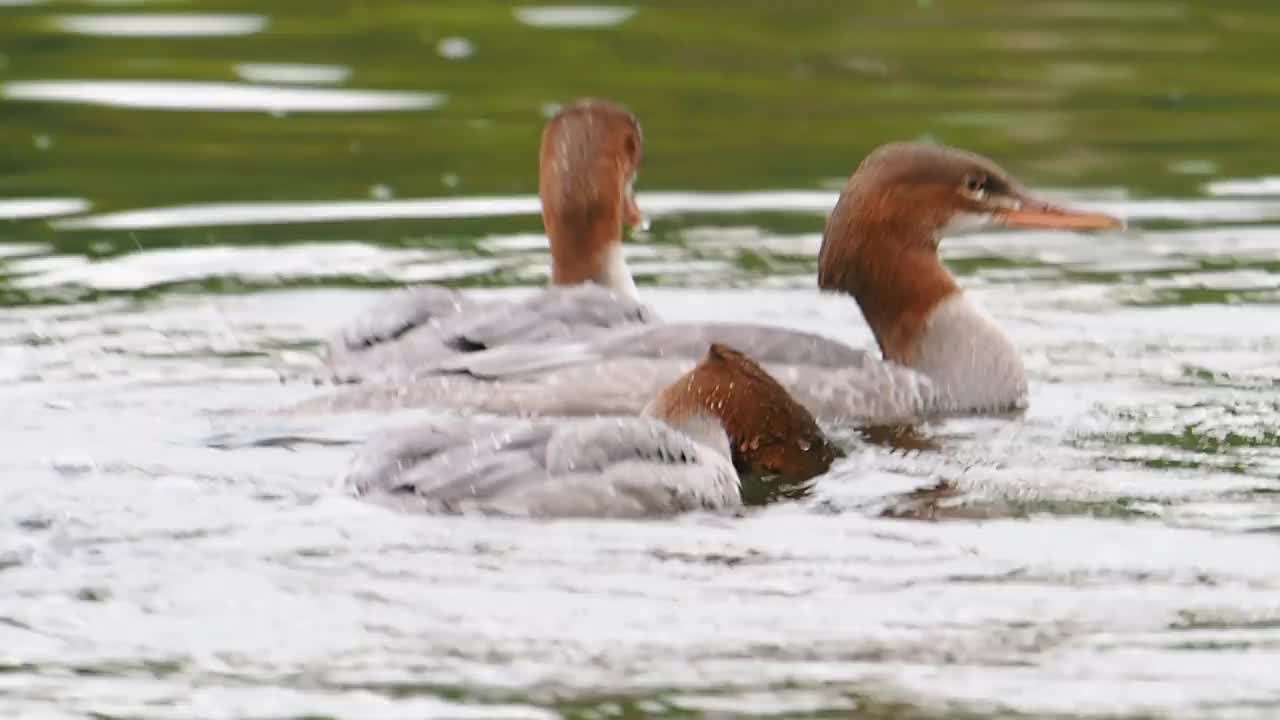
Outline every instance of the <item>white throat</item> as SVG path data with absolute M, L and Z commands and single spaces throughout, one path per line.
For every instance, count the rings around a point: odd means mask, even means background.
M 626 263 L 624 252 L 621 243 L 614 243 L 606 250 L 604 265 L 600 273 L 593 279 L 596 283 L 613 290 L 628 300 L 639 300 L 638 292 L 631 273 Z
M 968 233 L 992 227 L 993 216 L 989 213 L 962 212 L 955 212 L 950 221 L 938 232 L 938 237 Z

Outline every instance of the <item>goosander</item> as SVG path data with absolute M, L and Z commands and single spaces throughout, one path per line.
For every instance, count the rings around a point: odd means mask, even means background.
M 643 156 L 643 134 L 636 116 L 615 102 L 588 97 L 569 103 L 556 112 L 544 126 L 539 153 L 539 196 L 552 259 L 550 287 L 519 302 L 482 303 L 446 286 L 420 285 L 393 291 L 362 313 L 330 343 L 325 360 L 326 370 L 336 379 L 350 381 L 401 375 L 425 362 L 507 343 L 536 342 L 554 338 L 583 337 L 599 330 L 654 320 L 654 311 L 640 302 L 622 251 L 622 227 L 642 228 L 648 225 L 634 198 L 634 184 Z
M 991 160 L 969 152 L 924 143 L 892 143 L 873 150 L 851 175 L 827 221 L 819 256 L 819 289 L 851 296 L 874 335 L 881 357 L 818 335 L 781 328 L 740 323 L 646 323 L 607 330 L 591 337 L 554 342 L 512 344 L 423 363 L 411 381 L 358 387 L 296 406 L 293 411 L 332 411 L 441 404 L 506 414 L 565 415 L 635 413 L 663 385 L 687 370 L 708 342 L 719 341 L 739 348 L 764 365 L 806 408 L 823 420 L 870 423 L 911 423 L 935 415 L 1016 411 L 1028 405 L 1028 386 L 1019 350 L 993 319 L 965 294 L 938 257 L 939 242 L 950 229 L 988 225 L 1085 230 L 1123 227 L 1123 221 L 1108 215 L 1056 206 L 1034 196 Z
M 726 345 L 712 344 L 694 368 L 660 391 L 636 417 L 523 421 L 509 418 L 452 420 L 408 427 L 370 442 L 357 454 L 346 482 L 359 496 L 402 509 L 431 512 L 486 513 L 528 516 L 597 516 L 624 517 L 731 508 L 744 504 L 739 473 L 766 478 L 765 482 L 794 485 L 824 473 L 841 452 L 828 441 L 811 414 L 789 396 L 785 389 L 754 361 Z

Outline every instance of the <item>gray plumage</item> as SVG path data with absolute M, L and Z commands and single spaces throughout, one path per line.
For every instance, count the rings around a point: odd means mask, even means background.
M 1026 407 L 1028 389 L 1020 353 L 1001 328 L 961 292 L 938 305 L 924 330 L 915 369 L 881 359 L 875 354 L 815 334 L 778 327 L 735 323 L 622 325 L 538 343 L 509 342 L 496 347 L 422 361 L 411 377 L 354 387 L 294 406 L 290 412 L 371 410 L 433 405 L 512 415 L 635 415 L 664 387 L 690 369 L 712 341 L 724 342 L 757 360 L 809 411 L 826 422 L 883 423 L 914 422 L 926 417 L 954 413 L 1014 410 Z
M 646 305 L 607 288 L 589 283 L 576 286 L 546 288 L 520 301 L 483 303 L 468 299 L 453 289 L 427 285 L 392 291 L 362 313 L 330 343 L 325 365 L 334 378 L 350 381 L 404 377 L 453 358 L 508 345 L 592 337 L 607 329 L 653 322 L 657 315 Z
M 815 367 L 837 368 L 863 364 L 869 357 L 866 352 L 816 334 L 786 328 L 726 322 L 722 323 L 657 323 L 617 328 L 612 331 L 575 341 L 520 344 L 512 343 L 488 350 L 459 355 L 421 365 L 416 375 L 422 377 L 443 371 L 468 374 L 485 379 L 513 378 L 532 375 L 570 366 L 626 359 L 697 359 L 713 341 L 741 349 L 758 362 L 769 364 L 803 364 Z
M 485 513 L 541 517 L 634 517 L 738 506 L 741 502 L 737 475 L 729 458 L 728 440 L 718 422 L 700 417 L 679 428 L 650 417 L 549 421 L 455 419 L 408 426 L 364 445 L 354 461 L 346 481 L 354 492 L 378 503 L 412 511 L 446 513 Z

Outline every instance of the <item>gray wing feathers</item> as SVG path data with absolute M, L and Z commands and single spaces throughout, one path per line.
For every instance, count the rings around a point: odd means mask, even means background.
M 468 479 L 484 483 L 486 475 L 505 475 L 500 462 L 489 462 L 490 457 L 513 463 L 520 454 L 540 457 L 546 454 L 542 449 L 554 430 L 551 426 L 507 420 L 483 421 L 467 419 L 423 423 L 395 430 L 364 445 L 353 461 L 347 476 L 347 484 L 360 494 L 378 491 L 387 492 L 428 491 L 434 488 L 445 488 L 457 482 Z
M 517 304 L 494 307 L 489 312 L 460 314 L 444 325 L 443 331 L 474 346 L 486 348 L 515 343 L 536 343 L 588 334 L 598 330 L 652 321 L 656 316 L 648 306 L 619 295 L 607 288 L 592 284 L 548 288 Z
M 838 370 L 801 365 L 766 365 L 766 369 L 793 394 L 796 399 L 817 417 L 827 422 L 842 421 L 877 424 L 912 423 L 939 410 L 941 397 L 939 390 L 927 376 L 904 366 L 877 360 L 858 367 L 850 367 Z
M 819 335 L 782 328 L 732 323 L 705 324 L 657 324 L 618 328 L 585 339 L 582 332 L 574 342 L 545 342 L 538 344 L 511 344 L 493 349 L 450 357 L 424 368 L 419 377 L 442 371 L 462 372 L 484 379 L 515 378 L 580 365 L 627 359 L 700 359 L 712 342 L 725 343 L 766 364 L 804 364 L 811 367 L 830 368 L 859 367 L 875 360 L 868 352 Z
M 819 367 L 837 367 L 860 366 L 872 358 L 865 350 L 853 348 L 844 343 L 813 333 L 779 327 L 738 323 L 667 323 L 608 334 L 599 342 L 601 355 L 608 358 L 629 357 L 684 357 L 696 359 L 702 356 L 712 342 L 720 342 L 735 348 L 762 363 L 803 364 Z
M 612 328 L 652 322 L 656 316 L 650 307 L 595 284 L 548 288 L 517 302 L 484 304 L 466 300 L 454 290 L 436 286 L 419 286 L 390 293 L 361 315 L 330 346 L 328 364 L 336 376 L 349 380 L 362 380 L 379 375 L 404 376 L 415 372 L 465 369 L 466 357 L 509 345 L 526 344 L 533 346 L 550 341 L 590 337 Z
M 660 420 L 644 417 L 631 418 L 601 419 L 566 424 L 551 439 L 547 448 L 547 469 L 554 474 L 581 472 L 601 472 L 624 461 L 639 460 L 683 465 L 703 463 L 704 448 Z
M 672 514 L 696 510 L 732 507 L 741 504 L 737 478 L 729 461 L 721 460 L 709 466 L 684 465 L 676 466 L 640 461 L 628 461 L 612 466 L 603 474 L 577 473 L 549 478 L 547 482 L 527 485 L 483 507 L 477 504 L 477 508 L 505 514 L 539 517 L 637 517 Z
M 407 428 L 367 444 L 354 463 L 346 481 L 356 492 L 379 503 L 422 512 L 475 512 L 535 516 L 639 516 L 736 505 L 740 502 L 737 476 L 728 459 L 651 418 L 633 418 L 625 420 L 582 420 L 563 423 L 517 423 L 512 421 L 431 423 Z
M 456 291 L 442 286 L 424 285 L 394 290 L 380 297 L 378 301 L 364 311 L 346 328 L 339 335 L 333 344 L 344 349 L 353 351 L 394 340 L 413 328 L 476 306 L 475 301 L 469 301 Z
M 492 380 L 534 375 L 570 366 L 589 363 L 604 359 L 588 342 L 558 342 L 546 344 L 526 344 L 502 346 L 489 350 L 450 357 L 428 366 L 415 374 L 417 378 L 429 377 L 440 372 L 465 373 L 474 377 Z
M 408 382 L 392 381 L 353 385 L 304 400 L 281 410 L 279 414 L 291 416 L 359 411 L 388 411 L 400 408 L 436 406 L 457 408 L 475 412 L 517 416 L 548 416 L 637 415 L 665 383 L 669 383 L 692 366 L 692 360 L 651 362 L 620 361 L 593 365 L 577 365 L 522 381 L 518 379 L 487 380 L 465 375 L 433 375 L 414 379 Z M 626 370 L 635 367 L 635 376 L 627 376 Z
M 681 358 L 603 360 L 598 358 L 529 378 L 483 379 L 466 375 L 438 375 L 419 378 L 410 383 L 353 386 L 335 394 L 306 401 L 288 410 L 289 414 L 375 410 L 434 405 L 457 407 L 485 413 L 555 416 L 613 415 L 626 416 L 638 414 L 659 390 L 693 366 L 694 360 Z M 765 368 L 809 411 L 826 422 L 909 423 L 945 409 L 946 397 L 928 377 L 908 368 L 879 360 L 840 370 L 809 365 L 765 363 Z

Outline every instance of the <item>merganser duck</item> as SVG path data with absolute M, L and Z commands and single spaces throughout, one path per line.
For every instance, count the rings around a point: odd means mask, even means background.
M 636 116 L 616 102 L 591 98 L 573 101 L 556 112 L 544 126 L 539 153 L 539 196 L 552 259 L 550 287 L 519 302 L 482 303 L 453 289 L 434 285 L 413 286 L 389 293 L 359 316 L 331 342 L 324 363 L 329 374 L 340 381 L 356 381 L 379 377 L 399 377 L 429 361 L 509 343 L 538 342 L 554 338 L 583 337 L 603 329 L 652 321 L 653 310 L 639 302 L 634 280 L 626 264 L 622 247 L 622 227 L 643 228 L 648 222 L 634 200 L 634 183 L 643 157 L 643 134 Z
M 541 517 L 588 516 L 626 517 L 733 508 L 743 505 L 740 473 L 785 486 L 803 483 L 826 471 L 840 453 L 823 434 L 812 416 L 754 361 L 726 345 L 712 344 L 694 368 L 660 391 L 637 417 L 522 421 L 509 418 L 448 420 L 405 428 L 366 444 L 355 460 L 346 482 L 358 495 L 396 508 L 428 512 L 485 513 Z
M 822 290 L 851 296 L 876 338 L 881 356 L 818 335 L 775 327 L 730 322 L 705 324 L 647 322 L 565 341 L 509 344 L 422 363 L 411 380 L 359 387 L 297 405 L 293 411 L 333 411 L 419 405 L 442 405 L 508 414 L 557 415 L 636 413 L 659 388 L 689 369 L 709 342 L 723 342 L 743 350 L 766 367 L 806 408 L 823 420 L 868 423 L 907 423 L 942 414 L 1016 411 L 1028 405 L 1028 388 L 1020 352 L 996 322 L 966 295 L 938 258 L 939 243 L 949 229 L 986 225 L 1083 230 L 1123 227 L 1122 221 L 1109 215 L 1060 207 L 1034 196 L 991 160 L 969 152 L 923 143 L 890 143 L 871 152 L 853 173 L 827 221 L 819 257 L 818 284 Z

